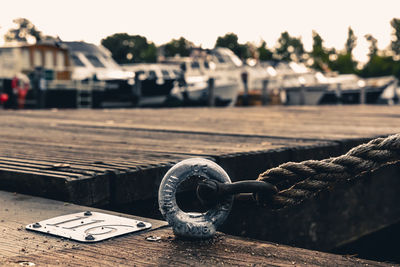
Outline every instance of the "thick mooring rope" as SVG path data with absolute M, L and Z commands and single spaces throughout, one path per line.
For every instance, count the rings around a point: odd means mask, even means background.
M 338 157 L 331 158 L 319 161 L 315 160 L 309 160 L 298 163 L 290 162 L 283 164 L 278 167 L 270 169 L 259 175 L 258 180 L 268 182 L 276 186 L 280 192 L 274 199 L 275 206 L 284 206 L 315 192 L 326 187 L 329 182 L 351 178 L 363 172 L 370 171 L 377 168 L 381 165 L 400 160 L 400 133 L 386 138 L 377 138 L 365 144 L 360 145 L 352 149 L 347 153 Z

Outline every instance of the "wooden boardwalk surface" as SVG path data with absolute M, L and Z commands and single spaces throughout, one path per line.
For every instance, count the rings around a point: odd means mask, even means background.
M 394 266 L 389 264 L 359 259 L 351 256 L 342 256 L 286 246 L 273 243 L 235 237 L 219 233 L 214 239 L 207 241 L 188 241 L 175 239 L 170 228 L 165 226 L 164 222 L 148 219 L 140 218 L 153 224 L 153 228 L 149 231 L 132 234 L 92 244 L 86 244 L 28 231 L 24 229 L 27 224 L 57 216 L 85 211 L 89 208 L 47 199 L 0 191 L 0 201 L 2 205 L 0 209 L 0 231 L 1 235 L 0 244 L 0 266 L 28 266 L 34 264 L 38 266 L 386 266 Z M 161 238 L 156 242 L 150 242 L 145 239 L 150 236 Z M 130 215 L 105 212 L 132 218 L 139 218 Z M 94 212 L 99 210 L 90 208 Z
M 244 179 L 255 179 L 259 173 L 288 161 L 300 161 L 308 159 L 320 159 L 343 154 L 352 147 L 378 136 L 400 133 L 400 106 L 312 106 L 306 107 L 268 107 L 212 109 L 206 108 L 152 109 L 6 111 L 0 109 L 0 190 L 29 194 L 89 206 L 109 205 L 117 207 L 156 197 L 158 186 L 165 172 L 176 162 L 191 157 L 206 157 L 214 160 L 226 170 L 233 181 Z M 332 235 L 330 240 L 314 239 L 314 232 L 321 233 L 330 227 L 329 221 L 333 215 L 321 213 L 321 209 L 336 209 L 335 216 L 352 215 L 367 196 L 382 197 L 386 192 L 374 190 L 373 184 L 364 192 L 364 186 L 357 181 L 350 186 L 341 184 L 335 194 L 325 195 L 325 202 L 309 202 L 306 206 L 282 212 L 261 208 L 245 208 L 233 210 L 232 219 L 236 222 L 229 231 L 239 235 L 245 235 L 262 239 L 271 238 L 270 233 L 275 233 L 279 238 L 274 240 L 310 248 L 329 249 L 353 238 L 386 226 L 400 219 L 399 211 L 395 207 L 389 215 L 383 207 L 397 196 L 392 190 L 380 205 L 361 207 L 382 210 L 379 216 L 360 217 L 347 228 L 345 220 L 331 231 L 336 234 L 341 231 L 341 236 Z M 380 185 L 395 191 L 397 183 L 393 178 L 400 167 L 396 164 L 380 171 L 391 174 L 388 181 Z M 358 196 L 345 214 L 338 211 L 346 205 L 340 194 Z M 274 226 L 260 232 L 256 230 L 267 220 L 276 220 Z M 288 217 L 303 220 L 295 232 Z M 248 222 L 257 217 L 257 227 L 250 226 Z M 361 225 L 360 218 L 375 220 Z M 364 181 L 375 181 L 370 174 Z M 305 207 L 309 210 L 307 214 L 299 212 Z
M 331 107 L 290 107 L 211 109 L 205 108 L 179 109 L 66 110 L 16 111 L 0 111 L 1 130 L 0 135 L 0 188 L 88 205 L 128 203 L 138 199 L 154 197 L 162 174 L 174 163 L 186 158 L 199 156 L 212 158 L 224 167 L 233 180 L 256 178 L 261 172 L 269 168 L 291 160 L 298 161 L 310 158 L 318 159 L 343 153 L 353 146 L 376 136 L 400 132 L 400 106 L 333 106 Z

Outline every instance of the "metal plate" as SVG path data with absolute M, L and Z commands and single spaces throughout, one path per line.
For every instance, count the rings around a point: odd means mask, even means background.
M 118 236 L 151 228 L 151 224 L 147 222 L 112 215 L 96 212 L 86 211 L 57 217 L 31 224 L 27 225 L 25 229 L 29 230 L 57 236 L 74 240 L 76 241 L 88 243 L 101 241 L 109 238 Z

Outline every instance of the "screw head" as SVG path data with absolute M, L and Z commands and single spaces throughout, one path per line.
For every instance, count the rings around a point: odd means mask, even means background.
M 94 236 L 89 234 L 89 236 L 88 234 L 85 238 L 85 240 L 89 240 L 90 241 L 95 240 L 95 237 Z
M 32 227 L 35 228 L 41 228 L 41 227 L 40 223 L 37 222 L 33 224 Z
M 146 226 L 145 223 L 141 222 L 138 222 L 137 225 L 137 227 L 145 227 Z
M 35 266 L 35 263 L 26 261 L 21 261 L 23 262 L 19 262 L 19 265 L 24 266 Z
M 147 241 L 154 242 L 162 240 L 161 239 L 161 237 L 159 236 L 149 236 L 144 239 Z
M 83 215 L 87 216 L 91 216 L 92 215 L 91 211 L 87 211 L 83 213 L 85 214 Z

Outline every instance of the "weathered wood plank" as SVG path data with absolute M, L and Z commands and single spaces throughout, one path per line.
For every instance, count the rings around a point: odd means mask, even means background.
M 186 109 L 167 109 L 75 110 L 1 111 L 0 149 L 3 160 L 0 164 L 4 175 L 0 176 L 0 188 L 59 199 L 87 205 L 110 204 L 117 205 L 155 196 L 160 179 L 167 169 L 173 164 L 186 158 L 199 156 L 213 159 L 224 167 L 233 180 L 254 179 L 262 171 L 288 161 L 299 161 L 312 158 L 319 159 L 344 153 L 349 148 L 364 140 L 380 134 L 389 134 L 400 130 L 398 117 L 399 107 L 351 106 L 331 107 L 284 107 L 217 109 L 200 108 Z M 44 174 L 48 182 L 53 176 L 53 195 L 41 180 Z M 66 167 L 47 169 L 52 164 Z M 39 179 L 40 187 L 35 186 L 35 179 Z
M 58 119 L 63 119 L 58 123 L 70 125 L 78 124 L 98 127 L 163 130 L 210 133 L 222 133 L 286 137 L 291 138 L 308 138 L 330 140 L 335 140 L 343 138 L 356 138 L 394 133 L 400 131 L 398 124 L 400 106 L 309 106 L 307 107 L 268 107 L 217 109 L 202 108 L 186 109 L 174 109 L 162 110 L 163 116 L 160 116 L 160 109 L 142 109 L 94 111 L 90 111 L 82 115 L 81 111 L 61 112 L 48 112 L 44 111 L 36 112 L 26 111 L 16 114 L 16 116 L 31 116 L 44 121 L 52 121 L 55 125 Z M 87 125 L 83 120 L 90 121 Z
M 3 190 L 7 190 L 13 192 L 18 192 L 62 200 L 70 200 L 74 199 L 76 203 L 87 204 L 91 205 L 96 204 L 108 204 L 110 196 L 109 173 L 101 173 L 90 176 L 79 175 L 78 177 L 71 177 L 68 172 L 64 174 L 61 172 L 48 172 L 37 169 L 27 168 L 10 168 L 0 164 L 0 188 Z
M 285 246 L 271 243 L 248 240 L 220 234 L 213 241 L 192 242 L 173 239 L 171 230 L 164 229 L 150 233 L 161 238 L 160 242 L 147 242 L 144 235 L 122 237 L 118 239 L 107 241 L 101 244 L 85 245 L 74 246 L 65 244 L 63 248 L 59 248 L 39 254 L 29 254 L 5 259 L 4 266 L 24 262 L 31 262 L 37 265 L 80 266 L 395 266 L 391 264 L 363 260 L 352 257 L 341 256 Z
M 160 228 L 166 223 L 154 220 L 140 218 L 153 223 L 153 230 L 149 232 L 128 235 L 94 244 L 85 244 L 27 231 L 23 228 L 27 224 L 56 216 L 83 211 L 89 208 L 40 198 L 0 191 L 0 200 L 3 205 L 0 211 L 0 230 L 1 234 L 0 247 L 0 266 L 19 266 L 23 263 L 31 262 L 39 266 L 55 265 L 64 266 L 175 266 L 263 266 L 267 265 L 280 266 L 339 266 L 390 266 L 389 264 L 330 254 L 248 239 L 229 236 L 219 233 L 214 239 L 207 241 L 188 241 L 175 239 L 170 228 Z M 157 242 L 150 242 L 145 239 L 149 236 L 156 236 L 162 239 Z M 138 218 L 130 215 L 122 215 L 127 217 Z
M 62 202 L 15 193 L 0 191 L 0 201 L 1 205 L 0 212 L 0 231 L 1 235 L 0 244 L 0 262 L 3 262 L 5 257 L 23 255 L 27 253 L 45 253 L 53 249 L 60 249 L 64 248 L 66 243 L 68 247 L 79 247 L 79 243 L 63 240 L 59 238 L 47 236 L 30 232 L 25 230 L 25 225 L 58 216 L 85 211 L 89 209 L 88 207 L 79 206 L 74 204 Z M 166 224 L 165 222 L 149 219 L 145 220 L 153 224 L 153 230 Z M 107 214 L 122 215 L 118 213 L 107 211 Z M 104 211 L 90 207 L 90 210 L 104 212 Z M 130 218 L 138 218 L 137 216 L 123 215 Z
M 91 123 L 84 114 L 80 121 L 76 120 L 70 121 L 67 114 L 65 119 L 59 118 L 51 118 L 54 112 L 48 111 L 49 117 L 40 117 L 43 111 L 29 112 L 12 112 L 3 115 L 4 121 L 4 127 L 0 134 L 0 147 L 2 159 L 0 165 L 5 174 L 0 179 L 0 185 L 3 189 L 59 199 L 87 205 L 128 203 L 138 199 L 143 199 L 155 196 L 159 180 L 172 164 L 189 157 L 208 157 L 223 162 L 221 155 L 233 155 L 250 151 L 257 151 L 261 154 L 272 149 L 283 148 L 294 146 L 299 147 L 313 145 L 315 141 L 230 135 L 221 135 L 188 133 L 152 130 L 139 130 L 128 128 L 109 128 L 106 117 L 105 127 L 87 127 Z M 52 173 L 56 181 L 62 176 L 64 180 L 55 182 L 56 186 L 44 183 L 40 183 L 40 187 L 24 182 L 18 182 L 19 177 L 18 170 L 25 181 L 29 179 L 33 182 L 38 178 L 37 174 L 45 174 L 48 180 Z M 256 177 L 259 169 L 255 169 L 251 176 Z M 99 191 L 89 191 L 84 195 L 83 188 Z M 97 111 L 100 115 L 109 116 L 109 114 Z M 244 175 L 238 173 L 238 179 L 243 179 Z M 224 166 L 230 166 L 229 161 L 225 161 Z M 84 186 L 80 186 L 80 181 L 83 181 Z M 91 115 L 94 111 L 86 111 Z M 28 177 L 29 172 L 32 176 Z M 72 113 L 76 111 L 67 111 Z

